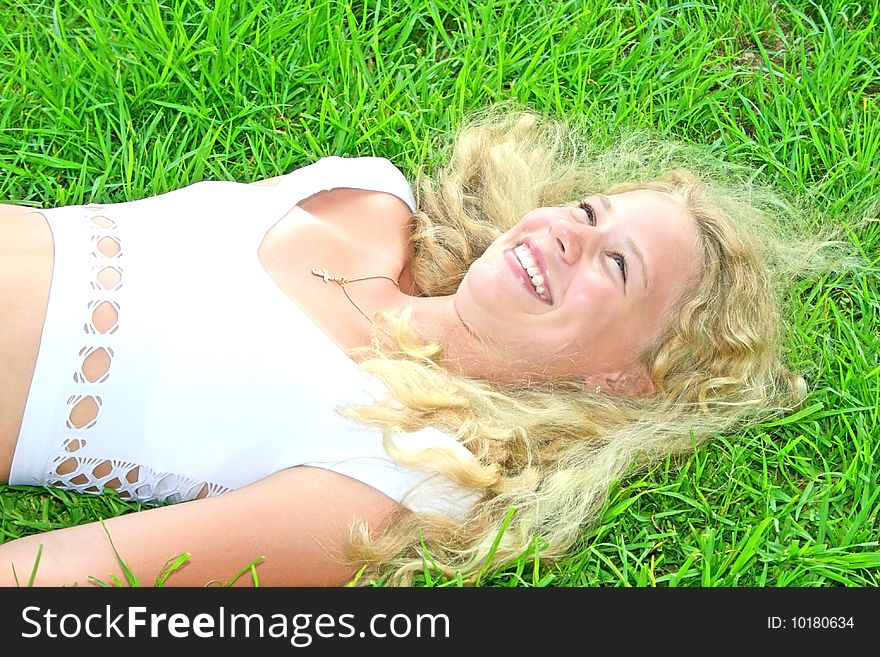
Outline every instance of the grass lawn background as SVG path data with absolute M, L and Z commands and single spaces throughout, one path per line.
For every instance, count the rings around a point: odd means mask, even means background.
M 680 2 L 612 1 L 470 2 L 416 0 L 401 5 L 318 0 L 112 3 L 101 0 L 0 3 L 0 201 L 42 206 L 137 199 L 206 179 L 249 181 L 284 173 L 326 155 L 382 155 L 412 176 L 420 165 L 438 161 L 437 140 L 470 108 L 512 97 L 543 112 L 584 117 L 598 140 L 606 140 L 620 127 L 651 127 L 668 136 L 703 143 L 733 160 L 753 165 L 788 192 L 809 197 L 822 210 L 823 221 L 849 226 L 880 197 L 880 4 L 873 2 L 770 0 Z M 483 584 L 502 586 L 875 586 L 880 582 L 878 430 L 880 395 L 877 271 L 833 273 L 798 285 L 789 300 L 798 322 L 787 343 L 793 365 L 806 375 L 811 392 L 803 409 L 791 418 L 712 440 L 692 455 L 625 482 L 612 491 L 600 522 L 564 563 L 531 565 L 524 559 L 483 578 Z M 138 509 L 114 495 L 83 497 L 61 491 L 0 487 L 0 541 Z M 880 231 L 875 221 L 848 233 L 853 243 L 876 267 Z M 456 585 L 426 574 L 422 586 Z M 157 574 L 137 573 L 144 583 Z

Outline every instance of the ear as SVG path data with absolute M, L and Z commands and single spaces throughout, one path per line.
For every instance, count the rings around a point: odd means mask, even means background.
M 632 366 L 628 371 L 587 376 L 586 382 L 589 386 L 601 392 L 630 397 L 645 397 L 653 395 L 656 390 L 646 367 L 639 364 Z

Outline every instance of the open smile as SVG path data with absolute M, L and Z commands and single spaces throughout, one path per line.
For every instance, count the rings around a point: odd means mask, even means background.
M 505 256 L 525 287 L 537 298 L 548 305 L 552 305 L 552 295 L 550 290 L 546 266 L 541 251 L 531 239 L 527 238 L 516 247 L 505 251 Z

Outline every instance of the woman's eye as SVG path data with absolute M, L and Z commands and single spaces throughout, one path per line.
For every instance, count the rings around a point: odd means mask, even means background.
M 583 210 L 586 214 L 589 225 L 593 226 L 596 224 L 596 220 L 595 213 L 592 207 L 589 203 L 583 201 L 579 203 L 579 208 Z
M 625 259 L 622 254 L 615 253 L 611 256 L 617 264 L 621 271 L 623 276 L 624 284 L 627 279 L 627 271 Z

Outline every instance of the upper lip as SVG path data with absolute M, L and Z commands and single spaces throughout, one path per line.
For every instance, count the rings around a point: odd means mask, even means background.
M 543 252 L 534 239 L 530 237 L 525 237 L 521 243 L 527 246 L 533 256 L 537 266 L 544 281 L 543 287 L 546 289 L 548 297 L 553 301 L 553 290 L 550 286 L 547 265 Z

